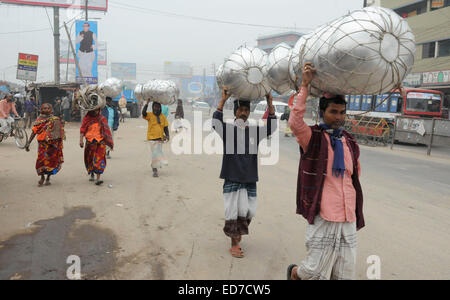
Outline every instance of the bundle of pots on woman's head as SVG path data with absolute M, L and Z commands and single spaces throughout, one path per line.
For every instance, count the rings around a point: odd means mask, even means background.
M 160 103 L 164 105 L 171 105 L 175 103 L 178 99 L 180 94 L 180 90 L 174 82 L 165 80 L 152 80 L 147 83 L 143 85 L 139 84 L 134 89 L 136 99 L 143 101 L 150 99 L 151 101 Z
M 351 13 L 319 28 L 309 34 L 303 36 L 292 50 L 287 44 L 281 44 L 274 48 L 269 55 L 256 48 L 241 47 L 228 58 L 216 74 L 219 87 L 225 87 L 237 98 L 250 101 L 260 99 L 272 89 L 281 95 L 290 93 L 301 84 L 303 66 L 307 63 L 312 63 L 317 72 L 311 85 L 312 94 L 319 96 L 326 92 L 341 95 L 382 94 L 399 87 L 413 66 L 416 46 L 414 36 L 407 22 L 393 11 L 389 9 L 377 7 L 368 7 Z
M 120 95 L 122 91 L 123 87 L 122 81 L 116 78 L 109 78 L 103 83 L 99 85 L 91 85 L 81 88 L 79 94 L 80 94 L 79 105 L 83 110 L 91 111 L 96 110 L 102 108 L 106 105 L 106 97 L 114 98 Z

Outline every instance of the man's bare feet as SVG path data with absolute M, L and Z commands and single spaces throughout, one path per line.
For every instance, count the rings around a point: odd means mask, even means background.
M 38 186 L 41 187 L 43 186 L 45 181 L 45 177 L 42 176 L 39 182 L 38 181 Z

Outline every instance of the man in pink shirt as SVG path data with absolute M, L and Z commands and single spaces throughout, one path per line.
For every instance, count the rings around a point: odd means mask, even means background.
M 294 265 L 289 266 L 287 275 L 289 280 L 348 280 L 355 279 L 356 261 L 357 231 L 365 226 L 363 214 L 363 196 L 359 178 L 360 169 L 359 164 L 359 148 L 355 139 L 343 129 L 346 116 L 346 102 L 343 96 L 326 94 L 320 100 L 320 109 L 323 123 L 318 126 L 309 126 L 304 122 L 303 117 L 306 110 L 306 102 L 309 87 L 315 75 L 315 71 L 311 64 L 306 64 L 303 70 L 302 84 L 298 94 L 295 99 L 295 106 L 290 115 L 289 124 L 301 148 L 301 155 L 297 192 L 297 213 L 303 216 L 308 222 L 306 237 L 307 258 L 298 266 Z
M 16 110 L 14 102 L 12 95 L 8 95 L 6 98 L 0 101 L 0 134 L 8 134 L 11 130 L 11 125 L 14 121 L 14 120 L 10 115 L 11 111 L 13 112 L 16 117 L 20 118 Z

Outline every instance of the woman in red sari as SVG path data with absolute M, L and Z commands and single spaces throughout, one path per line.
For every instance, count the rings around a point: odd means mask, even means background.
M 51 185 L 50 181 L 50 177 L 57 174 L 60 170 L 64 161 L 63 156 L 63 143 L 64 131 L 63 124 L 59 117 L 54 116 L 52 106 L 49 104 L 43 104 L 41 108 L 41 113 L 40 115 L 33 125 L 32 132 L 29 140 L 26 145 L 25 149 L 29 152 L 29 147 L 31 143 L 36 136 L 39 144 L 38 149 L 38 156 L 36 164 L 36 168 L 38 175 L 42 177 L 39 182 L 39 187 L 44 186 L 44 181 L 46 186 Z M 45 175 L 47 175 L 47 179 L 45 180 Z
M 96 180 L 96 185 L 102 185 L 103 181 L 100 179 L 106 167 L 107 162 L 106 157 L 106 150 L 108 145 L 112 151 L 114 146 L 110 128 L 109 128 L 107 119 L 100 113 L 100 108 L 94 111 L 90 111 L 84 118 L 80 131 L 80 146 L 81 148 L 85 147 L 84 158 L 85 166 L 92 182 Z M 95 175 L 98 177 L 95 179 Z

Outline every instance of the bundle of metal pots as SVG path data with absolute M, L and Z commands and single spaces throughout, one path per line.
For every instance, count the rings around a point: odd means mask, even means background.
M 180 90 L 174 82 L 166 80 L 152 80 L 147 83 L 143 85 L 139 84 L 136 86 L 134 92 L 137 100 L 144 101 L 149 99 L 154 102 L 158 102 L 164 105 L 171 105 L 175 103 L 178 99 L 180 94 Z
M 416 48 L 414 35 L 406 20 L 401 17 L 392 10 L 379 7 L 368 7 L 353 12 L 319 28 L 299 40 L 294 48 L 290 61 L 290 76 L 291 82 L 295 82 L 296 74 L 301 81 L 302 69 L 305 63 L 312 63 L 316 69 L 317 73 L 311 85 L 313 93 L 319 95 L 325 92 L 342 95 L 381 94 L 388 92 L 400 86 L 414 64 L 414 57 Z
M 106 97 L 114 98 L 120 95 L 122 91 L 122 81 L 116 78 L 109 78 L 103 83 L 99 85 L 91 85 L 83 87 L 80 91 L 80 95 L 79 104 L 82 109 L 88 111 L 96 110 L 102 108 L 106 105 Z
M 219 87 L 226 87 L 237 98 L 250 101 L 258 99 L 265 95 L 272 89 L 281 95 L 290 93 L 301 84 L 303 67 L 307 63 L 312 63 L 317 72 L 311 85 L 312 94 L 319 96 L 326 92 L 341 95 L 382 94 L 399 87 L 412 68 L 416 49 L 414 36 L 407 22 L 393 11 L 389 9 L 377 7 L 368 7 L 353 12 L 319 28 L 309 34 L 302 36 L 292 50 L 288 44 L 281 44 L 275 47 L 269 55 L 258 49 L 254 48 L 242 47 L 232 54 L 219 69 L 216 75 Z

